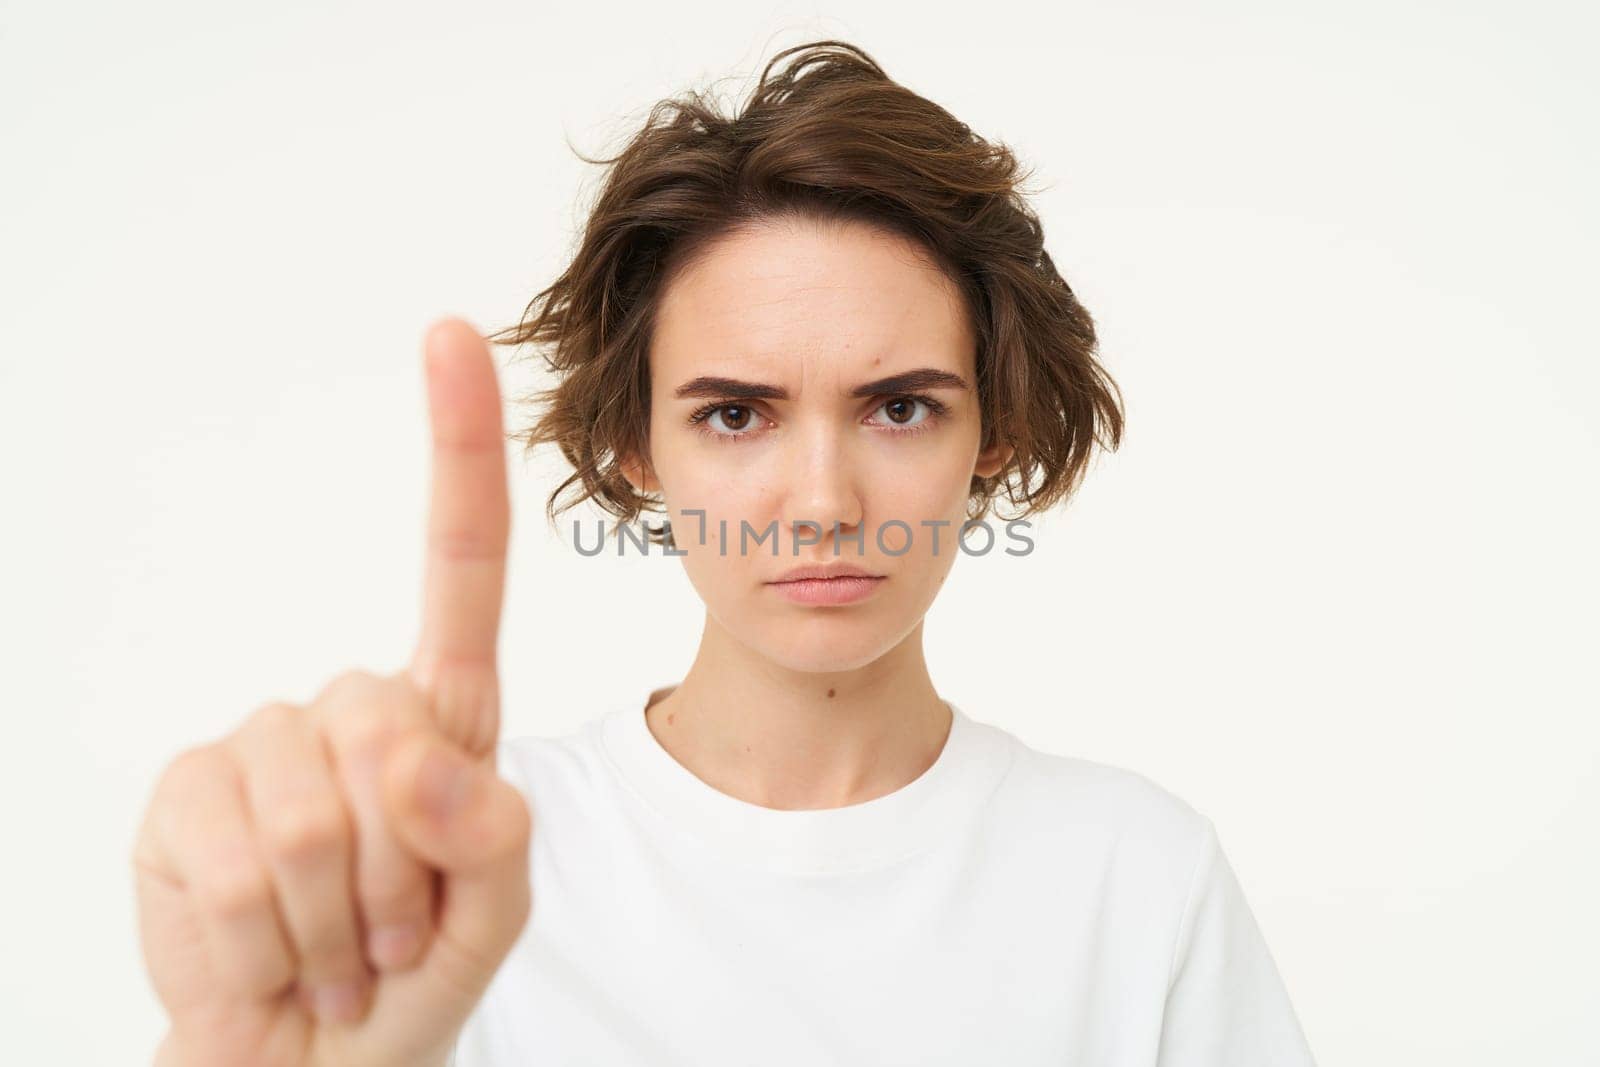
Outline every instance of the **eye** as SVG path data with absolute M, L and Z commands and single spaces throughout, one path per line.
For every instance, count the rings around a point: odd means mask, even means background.
M 875 409 L 889 415 L 888 425 L 893 432 L 914 433 L 927 429 L 932 421 L 946 412 L 946 406 L 932 397 L 919 394 L 914 394 L 891 398 Z M 924 411 L 919 415 L 917 409 L 919 405 Z
M 724 439 L 748 436 L 752 419 L 763 418 L 749 405 L 721 403 L 707 405 L 695 411 L 689 418 L 689 422 L 711 437 Z M 722 423 L 722 428 L 714 428 L 717 421 Z
M 719 441 L 730 441 L 755 436 L 757 420 L 766 420 L 765 416 L 750 405 L 741 403 L 713 402 L 698 409 L 689 416 L 688 422 L 702 434 Z M 948 406 L 931 396 L 920 394 L 908 394 L 888 399 L 874 411 L 887 413 L 890 421 L 877 423 L 892 434 L 916 434 L 932 429 L 935 422 L 948 413 Z

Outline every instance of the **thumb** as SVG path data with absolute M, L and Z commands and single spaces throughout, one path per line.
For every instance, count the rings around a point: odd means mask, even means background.
M 394 831 L 406 848 L 442 875 L 436 935 L 421 969 L 434 972 L 446 991 L 477 1001 L 525 925 L 531 910 L 529 867 L 530 813 L 521 792 L 495 773 L 492 752 L 489 760 L 473 759 L 435 733 L 419 730 L 406 734 L 396 742 L 384 766 L 384 800 Z

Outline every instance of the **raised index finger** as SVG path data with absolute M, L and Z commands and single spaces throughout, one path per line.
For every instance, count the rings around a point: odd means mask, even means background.
M 426 335 L 424 359 L 433 447 L 422 624 L 418 644 L 409 669 L 413 680 L 429 698 L 437 724 L 447 737 L 478 757 L 492 754 L 499 732 L 499 695 L 496 659 L 510 521 L 500 395 L 495 368 L 486 343 L 468 323 L 448 317 L 433 324 Z

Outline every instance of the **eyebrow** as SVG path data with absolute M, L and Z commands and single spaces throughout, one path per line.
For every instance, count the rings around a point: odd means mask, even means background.
M 854 398 L 941 388 L 970 389 L 969 383 L 960 375 L 933 368 L 918 368 L 853 387 L 849 395 Z M 680 385 L 674 392 L 674 398 L 707 397 L 716 398 L 789 400 L 788 391 L 780 386 L 715 376 L 700 376 Z

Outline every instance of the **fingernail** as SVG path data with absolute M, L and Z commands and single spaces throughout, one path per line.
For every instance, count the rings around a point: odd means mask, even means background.
M 359 1018 L 362 994 L 361 984 L 354 982 L 349 982 L 328 986 L 317 988 L 313 995 L 315 1010 L 319 1017 L 326 1021 L 353 1021 Z
M 385 968 L 400 967 L 412 959 L 420 939 L 418 926 L 413 921 L 382 925 L 372 932 L 369 943 L 369 949 L 375 964 Z
M 470 769 L 463 758 L 457 756 L 442 745 L 434 745 L 424 756 L 419 774 L 419 786 L 423 804 L 438 817 L 448 817 L 458 809 L 464 800 L 469 781 Z

